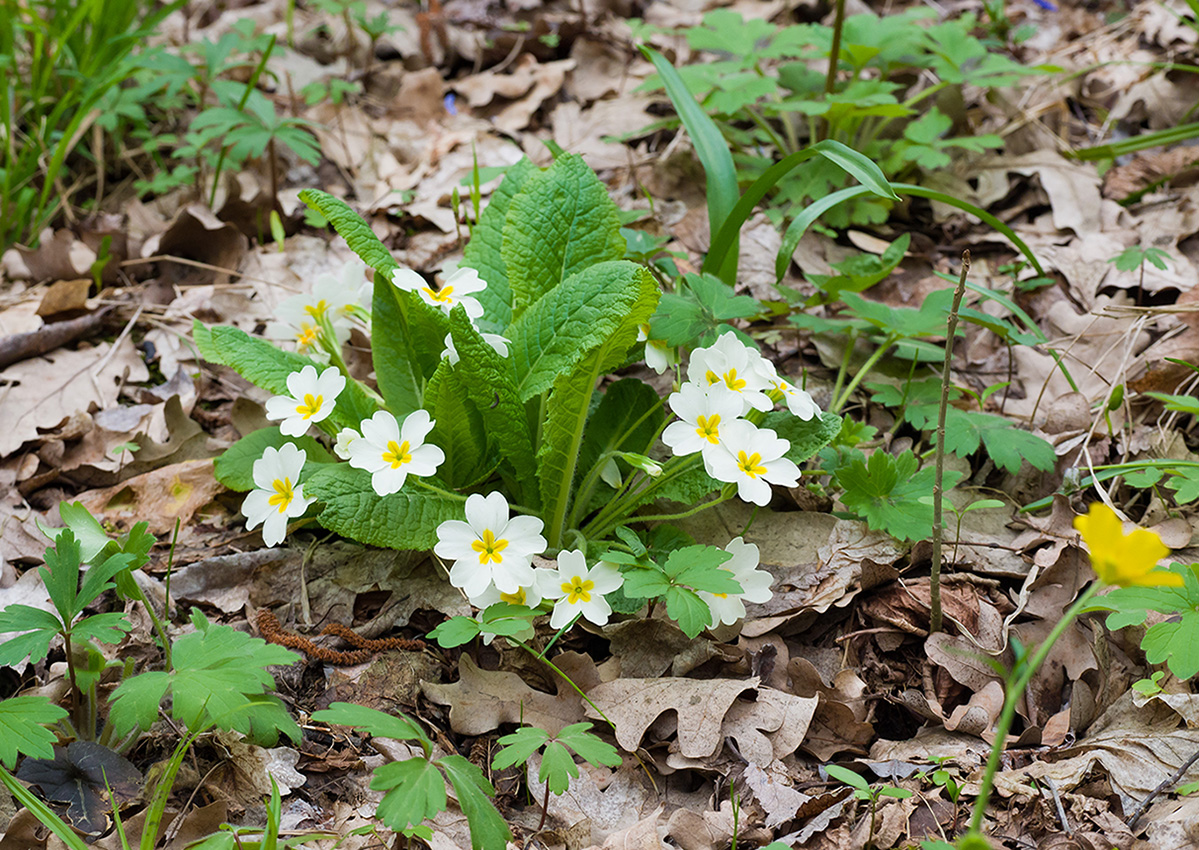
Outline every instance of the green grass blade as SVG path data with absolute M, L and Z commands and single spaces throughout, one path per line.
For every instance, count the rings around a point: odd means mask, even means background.
M 776 273 L 776 283 L 781 281 L 798 245 L 807 229 L 828 210 L 850 199 L 871 192 L 864 184 L 841 189 L 811 203 L 791 222 L 784 234 L 781 247 L 776 259 L 775 269 Z
M 976 216 L 1009 239 L 1031 264 L 1038 274 L 1043 276 L 1045 272 L 1032 250 L 1009 226 L 988 212 L 973 204 L 942 192 L 911 184 L 901 183 L 892 183 L 892 188 L 900 194 L 913 195 L 938 201 L 955 207 Z
M 705 171 L 710 231 L 714 238 L 721 230 L 738 201 L 739 194 L 736 170 L 728 145 L 718 127 L 697 102 L 672 64 L 655 50 L 642 46 L 642 53 L 653 63 L 682 122 L 692 139 L 696 152 Z M 724 263 L 715 273 L 730 286 L 735 282 L 738 251 L 734 248 L 726 251 Z
M 1084 161 L 1091 161 L 1108 159 L 1154 147 L 1173 144 L 1199 137 L 1199 123 L 1191 123 L 1140 135 L 1114 143 L 1081 149 L 1070 154 L 1073 158 Z
M 87 850 L 87 845 L 47 804 L 37 797 L 3 768 L 0 766 L 0 781 L 17 800 L 22 804 L 45 826 L 52 832 L 71 850 Z
M 804 162 L 818 156 L 826 157 L 859 181 L 866 190 L 881 196 L 898 200 L 885 176 L 874 162 L 840 142 L 825 140 L 784 158 L 767 169 L 744 193 L 730 212 L 719 232 L 714 231 L 711 247 L 703 265 L 704 272 L 714 273 L 726 265 L 730 254 L 734 251 L 740 228 L 751 215 L 758 204 L 773 187 L 790 172 Z

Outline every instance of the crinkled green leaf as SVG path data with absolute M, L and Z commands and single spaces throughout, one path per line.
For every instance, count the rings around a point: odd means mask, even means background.
M 520 400 L 525 401 L 547 390 L 558 377 L 574 368 L 589 352 L 605 342 L 622 327 L 628 327 L 631 315 L 647 322 L 657 301 L 657 285 L 647 270 L 629 261 L 619 260 L 590 266 L 571 276 L 547 293 L 515 320 L 510 329 L 511 357 L 515 369 Z
M 0 701 L 0 763 L 10 770 L 14 768 L 18 754 L 38 758 L 53 758 L 53 746 L 57 739 L 55 734 L 45 727 L 67 717 L 67 712 L 43 696 L 16 696 Z
M 427 439 L 444 450 L 446 460 L 438 469 L 438 475 L 452 488 L 465 487 L 475 482 L 489 457 L 486 453 L 488 442 L 481 415 L 469 399 L 467 388 L 459 375 L 452 369 L 447 358 L 434 374 L 426 388 L 424 406 L 436 424 Z
M 534 453 L 532 438 L 524 406 L 518 394 L 512 359 L 500 356 L 471 324 L 463 308 L 459 306 L 451 313 L 451 331 L 460 359 L 454 370 L 482 418 L 484 429 L 498 457 L 507 460 L 511 472 L 519 483 L 523 503 L 533 508 L 539 498 L 534 471 L 530 462 Z
M 620 224 L 617 209 L 606 188 L 578 155 L 561 155 L 548 170 L 530 176 L 511 200 L 505 221 L 501 252 L 512 294 L 514 319 L 561 282 L 588 267 L 605 261 L 618 260 L 625 255 L 625 241 L 619 232 Z
M 231 367 L 245 379 L 275 395 L 289 395 L 286 382 L 289 375 L 308 365 L 314 366 L 319 373 L 328 367 L 308 357 L 281 350 L 268 341 L 248 335 L 242 330 L 227 326 L 206 327 L 197 320 L 193 325 L 193 337 L 202 356 L 208 361 Z M 337 427 L 358 427 L 361 421 L 370 417 L 376 411 L 376 406 L 357 382 L 347 380 L 347 385 L 338 398 L 333 412 L 326 421 Z
M 382 275 L 376 273 L 372 298 L 372 361 L 381 394 L 394 413 L 401 416 L 421 407 L 425 374 L 432 374 L 443 347 L 445 320 L 424 310 L 418 312 L 416 302 L 420 299 L 398 288 Z M 433 337 L 423 333 L 418 344 L 414 330 L 417 326 L 432 330 Z M 418 318 L 424 319 L 423 325 L 417 323 Z M 442 336 L 436 336 L 438 326 Z M 419 352 L 425 350 L 424 358 Z
M 381 498 L 373 491 L 370 473 L 344 464 L 328 464 L 317 467 L 304 483 L 306 496 L 318 498 L 322 505 L 318 520 L 325 528 L 363 543 L 394 549 L 430 549 L 437 541 L 436 528 L 443 521 L 462 518 L 462 502 L 423 489 L 411 477 L 399 492 Z
M 615 451 L 622 451 L 647 454 L 665 416 L 660 397 L 647 383 L 635 378 L 617 380 L 607 388 L 594 411 L 589 417 L 580 450 L 579 469 L 582 474 L 590 471 L 603 456 Z
M 643 269 L 638 269 L 633 281 L 605 277 L 623 289 L 632 281 L 641 291 L 618 325 L 569 372 L 561 374 L 553 384 L 553 391 L 547 401 L 541 445 L 537 457 L 537 472 L 541 490 L 542 509 L 551 548 L 561 539 L 577 472 L 578 454 L 597 381 L 622 363 L 626 354 L 635 342 L 639 325 L 647 320 L 656 305 L 658 289 L 651 275 Z
M 214 461 L 214 475 L 218 481 L 233 491 L 244 492 L 254 488 L 253 473 L 253 464 L 262 457 L 268 447 L 277 449 L 288 443 L 292 443 L 305 452 L 307 463 L 332 463 L 336 460 L 316 439 L 307 435 L 296 438 L 284 436 L 276 425 L 256 430 L 239 439 Z
M 802 420 L 786 411 L 777 411 L 766 414 L 761 427 L 772 429 L 779 437 L 789 441 L 790 447 L 784 456 L 798 465 L 805 462 L 835 438 L 840 431 L 842 418 L 836 414 L 825 412 L 809 420 Z
M 502 333 L 510 324 L 512 316 L 512 294 L 502 250 L 505 220 L 513 197 L 519 193 L 528 179 L 539 170 L 527 157 L 509 168 L 499 186 L 493 193 L 472 231 L 470 240 L 464 250 L 462 266 L 475 269 L 487 284 L 487 288 L 475 296 L 484 308 L 484 314 L 478 322 L 481 328 L 490 332 Z
M 321 213 L 365 264 L 386 277 L 390 276 L 391 271 L 399 267 L 390 252 L 374 233 L 367 222 L 344 202 L 322 191 L 314 189 L 304 189 L 299 194 L 300 199 L 311 208 Z

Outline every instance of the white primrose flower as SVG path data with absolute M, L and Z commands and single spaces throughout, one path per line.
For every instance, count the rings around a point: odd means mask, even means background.
M 724 426 L 721 436 L 721 450 L 704 455 L 705 467 L 711 476 L 724 482 L 737 484 L 739 498 L 763 507 L 769 503 L 771 495 L 770 484 L 793 487 L 798 485 L 799 470 L 795 463 L 784 457 L 791 444 L 769 429 L 759 428 L 742 419 Z
M 760 357 L 757 364 L 758 371 L 767 382 L 769 391 L 777 392 L 781 394 L 783 400 L 791 413 L 802 420 L 807 421 L 820 414 L 820 409 L 807 392 L 796 387 L 784 379 L 779 377 L 773 363 L 768 359 Z
M 471 295 L 486 288 L 486 282 L 482 280 L 474 269 L 461 267 L 446 277 L 439 289 L 434 289 L 417 273 L 410 269 L 396 269 L 392 274 L 392 282 L 396 287 L 406 291 L 415 292 L 427 303 L 442 310 L 448 315 L 456 305 L 462 304 L 469 318 L 475 320 L 482 316 L 484 311 L 480 302 Z
M 508 346 L 511 341 L 501 335 L 485 332 L 481 332 L 484 341 L 502 357 L 507 357 L 509 352 Z M 444 341 L 446 347 L 441 356 L 449 359 L 450 365 L 457 365 L 460 357 L 453 343 L 452 334 L 447 334 Z
M 534 579 L 526 586 L 517 588 L 515 592 L 507 593 L 501 592 L 494 584 L 490 584 L 480 593 L 474 596 L 468 596 L 470 603 L 477 608 L 484 609 L 500 602 L 506 602 L 510 604 L 524 606 L 535 609 L 540 605 L 543 597 L 540 587 L 539 576 L 548 571 L 534 569 Z
M 359 303 L 365 265 L 356 259 L 345 264 L 339 277 L 328 273 L 317 275 L 311 294 L 300 294 L 286 299 L 275 309 L 277 320 L 267 324 L 266 333 L 267 338 L 293 341 L 301 353 L 316 353 L 320 350 L 321 318 L 328 318 L 339 344 L 343 344 L 350 338 L 350 310 Z
M 748 348 L 739 341 L 733 332 L 723 334 L 711 347 L 696 349 L 692 352 L 688 368 L 688 381 L 706 388 L 721 382 L 730 390 L 740 395 L 743 405 L 742 414 L 752 409 L 768 412 L 774 405 L 764 392 L 770 387 L 756 365 L 762 359 L 758 352 Z
M 679 354 L 677 348 L 669 346 L 663 341 L 649 338 L 650 324 L 640 324 L 638 332 L 637 341 L 645 343 L 644 355 L 646 364 L 660 375 L 671 368 L 679 362 Z
M 372 473 L 372 489 L 381 497 L 400 491 L 409 474 L 421 477 L 432 475 L 445 459 L 444 451 L 437 446 L 423 443 L 435 423 L 426 410 L 417 410 L 405 417 L 402 427 L 391 413 L 380 411 L 361 423 L 361 439 L 350 439 L 347 448 L 350 465 Z
M 707 388 L 697 384 L 686 383 L 681 386 L 679 391 L 671 394 L 668 399 L 671 410 L 682 420 L 669 424 L 662 434 L 662 440 L 678 457 L 701 451 L 705 457 L 720 448 L 721 430 L 739 419 L 743 411 L 742 398 L 722 384 L 715 384 Z
M 540 571 L 539 579 L 544 598 L 557 599 L 551 616 L 550 625 L 556 629 L 562 628 L 579 614 L 596 625 L 605 625 L 612 611 L 604 596 L 623 585 L 623 577 L 617 567 L 601 560 L 588 570 L 583 553 L 579 550 L 559 552 L 556 569 Z
M 261 458 L 254 462 L 252 472 L 255 489 L 248 494 L 242 505 L 242 512 L 247 518 L 247 529 L 252 530 L 261 523 L 263 540 L 270 547 L 276 546 L 284 540 L 289 518 L 301 517 L 316 499 L 304 498 L 302 486 L 298 482 L 307 454 L 290 442 L 277 449 L 268 446 Z
M 356 440 L 362 439 L 362 435 L 357 430 L 347 427 L 340 430 L 336 436 L 334 448 L 334 452 L 337 457 L 346 461 L 350 460 L 351 456 L 349 449 L 350 445 Z
M 300 371 L 289 374 L 286 384 L 291 396 L 275 396 L 266 401 L 266 417 L 271 420 L 281 420 L 280 430 L 285 436 L 298 437 L 306 433 L 311 424 L 322 421 L 334 411 L 336 398 L 345 387 L 346 379 L 336 367 L 327 368 L 318 376 L 315 366 L 306 365 Z
M 758 569 L 761 554 L 755 544 L 745 543 L 741 537 L 736 537 L 724 549 L 734 556 L 719 567 L 733 573 L 733 578 L 740 583 L 743 589 L 741 594 L 714 594 L 703 591 L 696 592 L 708 605 L 712 613 L 710 628 L 714 628 L 719 622 L 730 626 L 746 616 L 744 601 L 759 603 L 767 602 L 773 595 L 770 588 L 773 578 L 769 573 Z
M 465 521 L 451 520 L 441 523 L 437 530 L 439 540 L 433 551 L 441 557 L 455 561 L 450 570 L 450 584 L 463 590 L 470 599 L 478 598 L 492 585 L 501 593 L 513 594 L 537 581 L 531 558 L 545 550 L 547 542 L 541 533 L 544 526 L 541 519 L 529 516 L 509 517 L 509 506 L 501 493 L 494 492 L 486 496 L 473 494 L 467 498 L 465 506 Z

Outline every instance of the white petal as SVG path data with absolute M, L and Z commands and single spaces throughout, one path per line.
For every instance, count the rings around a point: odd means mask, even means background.
M 400 441 L 409 441 L 411 448 L 422 443 L 435 424 L 427 410 L 421 409 L 413 412 L 406 417 L 400 432 Z
M 406 291 L 417 291 L 428 285 L 423 277 L 411 269 L 405 268 L 399 268 L 392 271 L 392 282 L 396 287 Z
M 389 464 L 385 464 L 383 468 L 375 470 L 372 474 L 372 487 L 376 494 L 382 497 L 400 491 L 406 479 L 407 470 L 404 465 L 393 469 Z
M 271 515 L 267 517 L 263 525 L 262 535 L 264 542 L 267 546 L 272 547 L 279 545 L 285 539 L 287 526 L 287 515 L 274 511 Z
M 446 520 L 437 527 L 438 541 L 434 548 L 434 553 L 443 558 L 456 560 L 472 558 L 475 554 L 471 544 L 478 540 L 478 536 L 468 523 L 458 520 Z
M 263 522 L 271 512 L 275 511 L 274 507 L 269 504 L 269 500 L 271 493 L 263 489 L 255 489 L 248 494 L 243 502 L 241 510 L 247 519 L 246 529 L 251 530 Z
M 509 514 L 509 506 L 503 495 L 497 491 L 489 494 L 485 497 L 479 494 L 473 494 L 467 498 L 465 508 L 466 520 L 480 537 L 487 530 L 491 530 L 496 536 L 500 536 L 507 523 Z

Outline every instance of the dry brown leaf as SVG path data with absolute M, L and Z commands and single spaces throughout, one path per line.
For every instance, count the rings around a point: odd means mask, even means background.
M 724 800 L 721 804 L 719 811 L 705 811 L 699 812 L 684 808 L 679 808 L 671 814 L 666 826 L 666 836 L 683 850 L 722 850 L 730 845 L 737 822 L 731 800 Z M 744 832 L 745 822 L 741 821 L 741 828 Z
M 1053 150 L 1040 150 L 1018 156 L 1000 156 L 983 158 L 976 166 L 977 174 L 990 176 L 998 184 L 1006 187 L 1006 173 L 1038 176 L 1053 211 L 1053 225 L 1060 230 L 1071 230 L 1080 235 L 1101 230 L 1099 212 L 1101 207 L 1100 180 L 1093 166 L 1068 160 Z M 1002 194 L 1008 193 L 1005 187 Z
M 614 770 L 581 763 L 579 776 L 572 779 L 566 794 L 549 796 L 549 815 L 582 833 L 585 827 L 590 837 L 578 846 L 596 845 L 604 842 L 609 836 L 632 827 L 647 816 L 657 818 L 661 811 L 657 793 L 650 788 L 639 766 L 633 763 Z M 533 754 L 528 763 L 527 777 L 530 792 L 536 799 L 544 799 L 545 787 L 538 778 L 540 767 L 540 754 Z
M 213 461 L 201 458 L 170 465 L 137 476 L 112 487 L 80 493 L 79 500 L 97 518 L 124 529 L 139 521 L 148 521 L 150 533 L 158 535 L 170 533 L 174 528 L 177 520 L 184 525 L 188 524 L 195 513 L 208 504 L 225 488 L 213 476 Z
M 627 751 L 633 752 L 640 747 L 646 731 L 663 712 L 672 711 L 677 714 L 678 750 L 686 758 L 702 758 L 714 755 L 723 744 L 722 728 L 727 714 L 740 694 L 758 686 L 758 679 L 732 680 L 723 679 L 701 680 L 674 678 L 621 679 L 601 684 L 589 691 L 588 696 L 615 726 L 617 742 Z M 587 715 L 599 720 L 596 709 L 588 705 Z
M 62 350 L 17 363 L 0 372 L 0 457 L 8 455 L 27 441 L 38 439 L 40 429 L 50 429 L 77 412 L 106 408 L 115 404 L 120 386 L 126 382 L 145 381 L 149 375 L 144 363 L 127 336 L 114 348 L 108 343 L 101 343 L 95 347 L 74 351 Z
M 796 790 L 786 783 L 787 776 L 767 771 L 755 765 L 749 765 L 743 775 L 746 783 L 753 792 L 756 800 L 766 813 L 765 826 L 771 829 L 794 818 L 796 813 L 803 804 L 812 798 L 808 795 Z
M 765 767 L 792 753 L 803 743 L 819 701 L 817 697 L 799 697 L 766 687 L 759 687 L 754 701 L 736 700 L 730 708 L 721 727 L 721 736 L 734 738 L 742 756 L 749 764 Z
M 532 689 L 516 673 L 481 670 L 468 655 L 461 655 L 459 662 L 460 681 L 450 684 L 422 683 L 422 689 L 427 698 L 440 705 L 450 705 L 449 717 L 452 730 L 461 734 L 476 736 L 492 731 L 504 723 L 536 726 L 554 734 L 566 726 L 584 719 L 580 697 L 566 682 L 560 682 L 558 694 L 553 695 Z
M 484 72 L 454 82 L 453 87 L 464 96 L 468 104 L 479 114 L 490 118 L 497 128 L 508 133 L 515 133 L 526 128 L 543 102 L 561 89 L 568 72 L 574 69 L 576 62 L 570 59 L 539 63 L 532 54 L 526 53 L 517 58 L 509 73 Z M 498 96 L 512 102 L 502 104 L 495 100 Z

